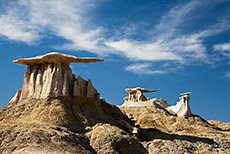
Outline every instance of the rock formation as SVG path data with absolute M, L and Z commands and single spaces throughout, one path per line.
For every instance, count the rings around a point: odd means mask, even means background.
M 62 154 L 67 153 L 87 153 L 85 154 L 94 153 L 123 153 L 134 152 L 142 154 L 147 153 L 147 151 L 135 136 L 138 135 L 138 128 L 133 127 L 131 120 L 126 117 L 116 106 L 108 103 L 101 99 L 99 94 L 92 84 L 91 80 L 86 81 L 79 76 L 76 78 L 69 66 L 70 62 L 85 62 L 83 63 L 103 61 L 102 59 L 94 58 L 82 58 L 56 53 L 52 53 L 34 58 L 20 59 L 13 62 L 24 65 L 28 65 L 22 89 L 17 92 L 8 105 L 0 110 L 0 153 L 7 154 L 12 153 L 16 154 L 33 153 L 45 154 L 50 153 L 58 153 Z
M 143 93 L 147 93 L 159 91 L 160 89 L 149 90 L 142 88 L 138 87 L 136 88 L 129 88 L 125 89 L 129 94 L 129 96 L 126 96 L 124 99 L 124 103 L 120 106 L 123 107 L 142 107 L 151 106 L 155 106 L 156 103 L 160 104 L 158 103 L 164 104 L 164 102 L 167 102 L 163 99 L 158 100 L 156 99 L 152 99 L 148 98 L 148 100 L 143 94 Z
M 23 100 L 28 98 L 41 99 L 48 98 L 67 97 L 78 96 L 98 98 L 101 96 L 93 86 L 90 80 L 86 81 L 79 76 L 76 80 L 74 73 L 73 75 L 69 64 L 73 62 L 78 63 L 103 62 L 103 59 L 95 58 L 81 58 L 73 56 L 57 53 L 50 53 L 45 55 L 32 58 L 20 59 L 13 61 L 15 63 L 24 65 L 28 65 L 25 75 L 24 79 L 23 88 L 17 92 L 15 96 L 11 101 L 18 101 Z
M 191 94 L 191 92 L 185 93 L 180 94 L 184 96 L 180 97 L 180 101 L 174 106 L 168 104 L 166 100 L 161 98 L 159 99 L 153 98 L 155 99 L 149 99 L 151 98 L 146 99 L 146 98 L 143 94 L 143 93 L 150 92 L 155 92 L 161 90 L 159 89 L 153 90 L 149 90 L 142 88 L 138 87 L 130 89 L 132 88 L 125 89 L 129 94 L 129 96 L 127 96 L 124 98 L 125 102 L 120 106 L 123 107 L 148 107 L 153 106 L 151 107 L 161 108 L 165 109 L 171 113 L 176 115 L 179 117 L 184 117 L 186 118 L 191 116 L 192 114 L 191 110 L 189 106 L 189 102 L 190 98 L 189 94 Z
M 142 94 L 145 93 L 147 93 L 159 91 L 160 89 L 153 90 L 149 90 L 142 88 L 139 87 L 135 88 L 131 88 L 133 89 L 129 88 L 125 89 L 129 94 L 130 95 L 124 98 L 125 101 L 140 102 L 147 101 L 146 97 Z
M 177 103 L 175 106 L 170 106 L 166 107 L 167 110 L 174 113 L 179 117 L 190 117 L 192 114 L 191 110 L 189 106 L 189 102 L 190 98 L 189 94 L 191 94 L 191 92 L 187 92 L 189 93 L 184 93 L 180 94 L 183 96 L 181 98 L 180 96 L 180 101 L 178 102 Z
M 170 153 L 168 154 L 187 153 L 230 153 L 230 125 L 226 123 L 215 121 L 208 122 L 196 115 L 192 115 L 187 118 L 179 117 L 169 113 L 166 109 L 169 106 L 164 99 L 153 99 L 145 101 L 146 99 L 143 95 L 144 89 L 139 89 L 138 94 L 134 93 L 137 102 L 127 101 L 129 104 L 119 108 L 113 104 L 107 103 L 104 99 L 100 98 L 96 90 L 93 86 L 90 80 L 86 81 L 80 77 L 75 78 L 71 70 L 68 65 L 71 62 L 76 62 L 76 57 L 54 53 L 25 60 L 18 60 L 17 62 L 29 66 L 25 77 L 28 79 L 24 81 L 23 88 L 17 92 L 15 96 L 8 105 L 0 110 L 0 153 L 5 154 L 31 154 L 35 153 L 44 154 L 97 154 L 111 153 L 118 154 L 127 154 L 131 153 L 140 154 Z M 184 94 L 181 99 L 188 104 L 188 94 Z M 81 62 L 96 62 L 91 59 L 81 59 Z M 142 107 L 131 106 L 129 105 L 137 103 Z M 132 100 L 134 96 L 128 98 Z
M 210 154 L 217 153 L 222 154 L 230 152 L 230 123 L 207 121 L 196 115 L 192 115 L 191 117 L 187 118 L 178 117 L 169 113 L 163 109 L 152 107 L 120 107 L 123 113 L 125 113 L 134 123 L 134 127 L 138 127 L 140 132 L 139 136 L 141 139 L 143 146 L 147 149 L 149 154 L 158 154 L 156 153 L 170 154 L 197 153 Z

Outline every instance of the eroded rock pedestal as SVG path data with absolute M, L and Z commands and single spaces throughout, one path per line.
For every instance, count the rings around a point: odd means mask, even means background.
M 186 118 L 177 117 L 171 114 L 165 108 L 157 108 L 153 106 L 137 107 L 117 107 L 104 101 L 104 99 L 96 99 L 98 94 L 92 85 L 90 80 L 86 81 L 79 77 L 75 78 L 67 64 L 74 59 L 67 55 L 59 55 L 55 58 L 51 57 L 58 54 L 52 54 L 41 57 L 24 60 L 19 60 L 15 62 L 30 66 L 27 71 L 25 82 L 22 89 L 18 91 L 11 103 L 4 107 L 0 111 L 0 153 L 3 154 L 67 154 L 103 154 L 107 153 L 120 154 L 127 154 L 131 153 L 139 154 L 172 153 L 230 153 L 230 143 L 229 126 L 221 122 L 221 128 L 210 124 L 206 121 L 198 116 L 193 116 Z M 154 105 L 165 106 L 167 104 L 165 100 L 152 99 Z M 143 96 L 143 92 L 136 95 L 131 94 L 143 102 L 134 102 L 144 104 L 146 99 Z M 39 63 L 34 62 L 39 58 Z M 63 65 L 59 65 L 60 60 Z M 45 73 L 48 77 L 44 77 Z
M 179 117 L 183 117 L 187 118 L 193 115 L 189 106 L 189 102 L 190 98 L 189 94 L 191 94 L 191 92 L 180 94 L 184 96 L 180 97 L 180 100 L 175 106 L 168 104 L 166 100 L 161 98 L 162 99 L 155 99 L 157 98 L 152 99 L 148 98 L 148 99 L 142 94 L 144 93 L 155 92 L 161 90 L 159 89 L 153 90 L 149 90 L 142 88 L 138 87 L 136 88 L 127 88 L 126 90 L 129 94 L 129 96 L 126 96 L 124 99 L 124 103 L 120 106 L 123 107 L 149 107 L 162 108 Z
M 15 60 L 14 62 L 19 64 L 28 65 L 23 84 L 23 88 L 17 92 L 15 96 L 8 105 L 0 110 L 0 153 L 7 154 L 11 153 L 16 154 L 36 153 L 43 154 L 51 153 L 66 154 L 93 154 L 97 153 L 101 154 L 108 153 L 132 153 L 143 154 L 148 152 L 139 141 L 133 136 L 138 133 L 138 129 L 132 126 L 132 122 L 115 105 L 107 103 L 104 99 L 100 99 L 100 95 L 93 86 L 91 80 L 86 81 L 78 75 L 77 79 L 68 65 L 72 62 L 82 62 L 86 63 L 103 61 L 102 59 L 94 58 L 82 58 L 56 53 L 51 53 L 46 55 L 33 58 Z
M 175 113 L 178 117 L 188 117 L 192 116 L 192 114 L 189 104 L 190 98 L 189 94 L 191 94 L 191 92 L 187 92 L 189 93 L 184 93 L 180 94 L 183 96 L 180 97 L 180 101 L 178 102 L 177 103 L 175 106 L 168 106 L 166 109 L 171 112 Z
M 24 65 L 28 65 L 25 75 L 24 79 L 23 88 L 17 92 L 15 96 L 12 100 L 12 102 L 23 100 L 28 98 L 41 99 L 47 98 L 68 97 L 80 96 L 85 97 L 100 98 L 100 94 L 97 91 L 93 86 L 91 80 L 86 81 L 79 76 L 76 79 L 69 65 L 72 62 L 77 62 L 77 63 L 81 62 L 85 63 L 94 62 L 98 62 L 103 61 L 103 59 L 95 58 L 81 58 L 58 53 L 50 53 L 43 56 L 38 56 L 34 58 L 20 59 L 13 62 Z

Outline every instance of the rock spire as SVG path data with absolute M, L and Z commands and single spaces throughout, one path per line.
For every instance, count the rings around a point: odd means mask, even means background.
M 171 111 L 177 115 L 179 117 L 188 117 L 192 116 L 192 114 L 189 104 L 190 98 L 189 94 L 190 96 L 191 92 L 189 92 L 185 93 L 179 94 L 182 95 L 179 99 L 181 100 L 178 102 L 177 103 L 175 106 L 170 106 L 166 108 L 167 110 L 171 112 Z
M 12 61 L 17 64 L 28 65 L 24 78 L 23 88 L 16 93 L 15 97 L 11 100 L 14 101 L 22 100 L 28 98 L 38 99 L 49 98 L 55 98 L 65 96 L 77 96 L 88 97 L 99 98 L 100 95 L 98 94 L 96 89 L 93 86 L 91 80 L 86 81 L 79 76 L 78 78 L 75 78 L 75 75 L 73 74 L 69 64 L 73 62 L 78 63 L 103 62 L 103 59 L 95 58 L 82 58 L 68 55 L 54 52 L 53 53 L 49 53 L 45 55 L 39 56 L 32 58 L 25 58 Z
M 190 96 L 188 96 L 192 93 L 190 92 L 179 94 L 181 95 L 180 100 L 175 106 L 168 104 L 166 100 L 161 98 L 160 99 L 154 98 L 153 99 L 147 98 L 143 95 L 143 93 L 156 92 L 160 90 L 160 89 L 149 90 L 142 88 L 138 87 L 136 88 L 129 88 L 125 89 L 129 94 L 129 96 L 126 96 L 124 99 L 124 103 L 119 107 L 151 107 L 162 108 L 179 117 L 184 117 L 186 118 L 192 116 L 192 113 L 190 108 L 189 105 Z

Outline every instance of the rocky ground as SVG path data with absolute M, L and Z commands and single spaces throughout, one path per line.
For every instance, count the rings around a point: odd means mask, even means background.
M 230 152 L 230 138 L 229 123 L 225 123 L 216 121 L 212 121 L 208 122 L 198 116 L 194 115 L 187 119 L 175 116 L 162 109 L 154 108 L 148 107 L 150 108 L 121 108 L 122 112 L 123 112 L 131 119 L 135 122 L 134 126 L 139 127 L 140 131 L 141 142 L 146 149 L 150 153 L 203 153 L 226 153 Z
M 198 116 L 193 116 L 187 119 L 178 117 L 169 113 L 163 109 L 153 107 L 137 108 L 119 108 L 100 99 L 95 99 L 83 97 L 76 97 L 73 99 L 63 97 L 54 99 L 41 99 L 37 100 L 31 99 L 20 101 L 16 103 L 10 103 L 5 107 L 0 110 L 0 153 L 28 154 L 35 153 L 53 153 L 57 154 L 70 153 L 122 153 L 126 154 L 153 153 L 226 153 L 230 152 L 230 124 L 216 121 L 206 121 Z

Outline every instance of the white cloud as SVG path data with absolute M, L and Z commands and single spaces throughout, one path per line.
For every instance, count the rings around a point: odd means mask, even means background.
M 87 8 L 92 6 L 90 0 L 80 0 L 76 1 L 72 0 L 51 0 L 47 1 L 45 0 L 31 1 L 23 0 L 19 0 L 11 5 L 5 13 L 0 16 L 0 35 L 4 36 L 10 40 L 20 41 L 30 45 L 39 42 L 42 38 L 47 37 L 47 33 L 50 35 L 54 35 L 65 39 L 71 42 L 63 46 L 66 47 L 79 50 L 88 50 L 92 52 L 95 51 L 99 52 L 101 49 L 98 44 L 104 38 L 100 36 L 104 28 L 99 27 L 91 28 L 86 23 L 88 22 L 86 18 L 84 18 L 84 13 Z
M 161 70 L 152 70 L 151 65 L 150 63 L 136 63 L 138 64 L 133 64 L 126 67 L 125 66 L 125 70 L 130 71 L 134 73 L 142 75 L 145 74 L 164 74 L 168 72 Z
M 168 49 L 162 46 L 161 42 L 147 43 L 143 43 L 134 41 L 126 40 L 119 40 L 121 41 L 113 42 L 105 42 L 105 46 L 106 45 L 117 50 L 123 55 L 132 60 L 154 61 L 167 60 L 181 60 L 181 57 L 174 54 Z
M 195 0 L 194 0 L 189 3 L 183 6 L 177 6 L 173 8 L 167 13 L 161 17 L 161 19 L 159 23 L 155 25 L 155 30 L 156 32 L 160 32 L 160 34 L 158 37 L 162 38 L 166 38 L 171 37 L 171 35 L 175 34 L 177 26 L 181 24 L 184 20 L 186 16 L 187 15 L 192 11 L 197 8 L 200 4 L 200 2 Z
M 213 47 L 215 51 L 221 51 L 221 54 L 229 58 L 230 58 L 230 43 L 224 43 L 222 44 L 215 44 Z
M 114 38 L 111 40 L 105 42 L 105 45 L 110 47 L 119 52 L 117 53 L 125 56 L 131 60 L 136 61 L 140 60 L 152 62 L 157 61 L 164 61 L 166 62 L 171 61 L 175 63 L 173 63 L 165 69 L 158 66 L 157 68 L 163 71 L 157 72 L 152 72 L 150 65 L 145 64 L 131 65 L 125 68 L 126 70 L 133 71 L 135 74 L 139 72 L 147 74 L 153 74 L 165 72 L 170 72 L 175 70 L 175 68 L 180 68 L 190 64 L 198 62 L 199 63 L 203 62 L 208 63 L 212 63 L 212 61 L 207 53 L 206 48 L 204 44 L 204 39 L 208 37 L 213 36 L 227 30 L 230 29 L 229 18 L 223 18 L 216 23 L 203 30 L 198 31 L 194 33 L 182 34 L 178 35 L 178 27 L 189 17 L 190 13 L 195 12 L 201 6 L 201 2 L 195 0 L 183 6 L 173 8 L 166 14 L 161 18 L 160 23 L 157 24 L 151 32 L 152 34 L 147 41 L 138 41 L 128 37 L 129 35 L 124 34 L 124 38 L 120 36 L 121 40 Z
M 212 47 L 216 50 L 227 51 L 230 51 L 230 43 L 224 43 L 222 44 L 216 44 Z
M 34 44 L 34 41 L 38 40 L 41 37 L 32 24 L 29 24 L 23 20 L 20 19 L 17 15 L 17 11 L 8 10 L 8 14 L 0 16 L 0 35 L 1 35 L 11 40 L 13 40 L 27 43 L 28 44 Z
M 97 6 L 95 1 L 89 0 L 40 0 L 34 1 L 18 0 L 7 7 L 6 11 L 0 15 L 0 36 L 12 40 L 23 42 L 29 45 L 32 45 L 37 43 L 44 38 L 51 36 L 57 36 L 65 39 L 70 42 L 63 44 L 54 44 L 54 49 L 80 50 L 84 50 L 95 53 L 101 56 L 116 54 L 127 58 L 132 61 L 148 62 L 149 63 L 136 64 L 126 67 L 126 70 L 136 72 L 140 72 L 144 70 L 145 74 L 162 74 L 179 66 L 189 65 L 196 62 L 209 62 L 209 58 L 204 43 L 203 44 L 205 38 L 215 35 L 230 28 L 229 18 L 223 18 L 216 24 L 202 30 L 185 34 L 177 33 L 180 31 L 180 27 L 192 14 L 202 7 L 202 1 L 194 0 L 184 5 L 176 6 L 162 16 L 159 22 L 143 35 L 146 36 L 145 41 L 131 36 L 138 34 L 139 25 L 130 24 L 130 26 L 122 25 L 112 34 L 107 34 L 106 27 L 97 26 L 89 20 L 87 12 L 91 9 Z M 169 65 L 166 71 L 154 70 L 151 69 L 151 63 L 160 61 L 167 63 L 172 61 L 172 65 Z M 229 44 L 220 44 L 213 47 L 216 50 L 221 50 L 223 54 L 230 57 L 229 52 L 225 52 L 228 50 L 222 50 L 229 48 Z

